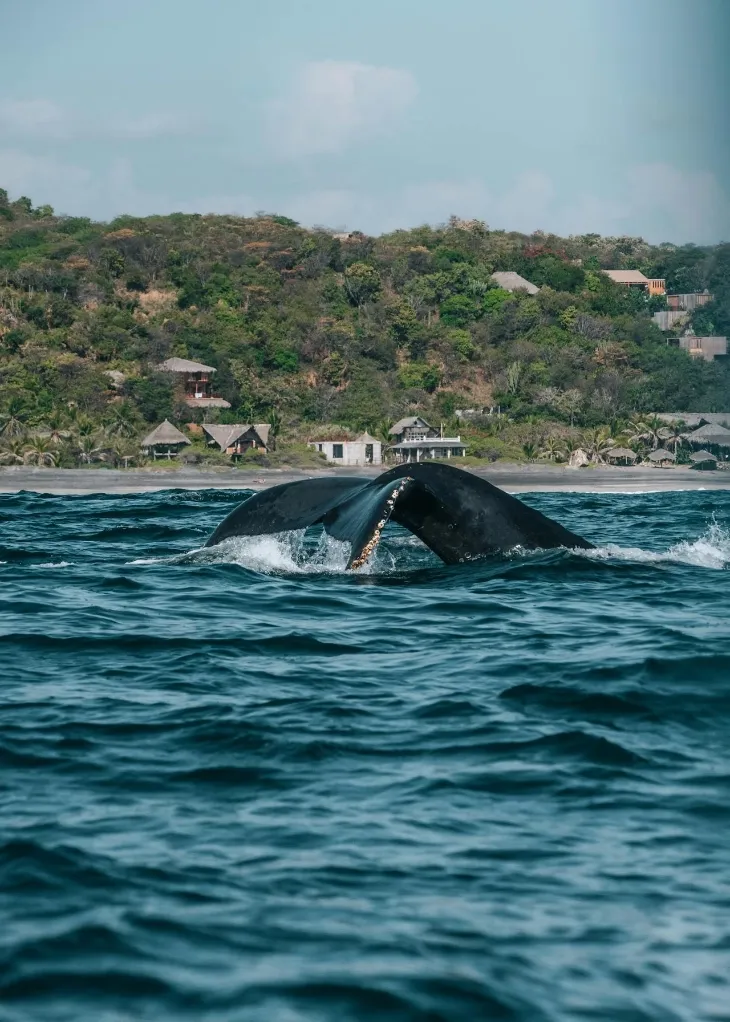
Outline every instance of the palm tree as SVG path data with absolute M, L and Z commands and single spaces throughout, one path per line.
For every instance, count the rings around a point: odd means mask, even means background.
M 43 425 L 43 429 L 48 432 L 48 437 L 53 444 L 57 445 L 71 436 L 70 430 L 66 426 L 63 416 L 59 412 L 54 411 Z
M 94 436 L 98 430 L 97 424 L 90 418 L 84 415 L 79 415 L 76 421 L 75 428 L 75 432 L 78 437 L 81 438 Z
M 0 452 L 0 461 L 4 464 L 20 464 L 24 463 L 25 446 L 23 440 L 19 437 L 13 437 L 6 440 Z
M 85 464 L 91 464 L 91 462 L 98 459 L 102 452 L 102 448 L 99 446 L 97 437 L 93 434 L 88 435 L 81 435 L 78 440 L 77 449 L 81 462 Z
M 522 449 L 525 456 L 528 461 L 534 461 L 537 454 L 537 448 L 535 444 L 528 441 L 522 445 Z
M 52 443 L 47 437 L 36 436 L 25 450 L 24 461 L 28 464 L 33 464 L 39 467 L 53 467 L 56 463 L 56 456 L 52 448 Z
M 0 432 L 5 437 L 15 437 L 20 436 L 26 431 L 27 421 L 27 414 L 24 403 L 18 397 L 11 397 L 7 404 L 5 411 L 0 414 Z
M 658 448 L 662 440 L 663 431 L 666 429 L 666 425 L 658 416 L 654 415 L 644 420 L 644 424 L 647 438 L 651 441 L 653 448 Z
M 582 437 L 582 446 L 592 461 L 599 463 L 603 463 L 605 454 L 616 445 L 611 438 L 609 433 L 604 427 L 586 431 Z
M 676 423 L 672 423 L 671 425 L 667 425 L 663 433 L 663 438 L 667 447 L 673 448 L 676 454 L 679 447 L 684 441 L 683 433 L 687 432 L 687 428 L 684 424 Z
M 564 445 L 557 437 L 550 435 L 544 441 L 540 452 L 540 456 L 551 461 L 556 461 L 562 458 L 564 450 Z
M 281 416 L 276 408 L 272 408 L 269 414 L 269 423 L 270 427 L 269 432 L 269 438 L 272 451 L 276 449 L 276 439 L 280 431 L 282 423 Z
M 136 434 L 138 427 L 138 415 L 133 405 L 127 401 L 123 401 L 114 404 L 111 413 L 107 422 L 107 431 L 111 436 L 130 437 Z
M 129 463 L 134 461 L 140 457 L 140 448 L 138 443 L 130 439 L 119 439 L 112 445 L 111 452 L 116 462 L 121 463 L 125 469 L 129 467 Z

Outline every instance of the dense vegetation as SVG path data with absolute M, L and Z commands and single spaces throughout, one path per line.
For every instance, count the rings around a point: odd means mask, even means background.
M 540 451 L 575 446 L 586 432 L 594 438 L 621 434 L 631 418 L 662 410 L 727 410 L 730 406 L 730 370 L 725 362 L 694 361 L 667 340 L 649 318 L 665 301 L 616 285 L 599 270 L 609 267 L 639 268 L 649 276 L 666 276 L 669 291 L 711 290 L 717 299 L 693 314 L 696 333 L 730 333 L 730 246 L 652 246 L 637 238 L 570 237 L 493 231 L 479 221 L 452 220 L 439 228 L 424 226 L 375 238 L 357 234 L 342 239 L 323 229 L 306 230 L 282 215 L 121 217 L 107 224 L 60 215 L 23 197 L 12 203 L 0 189 L 0 424 L 4 461 L 71 464 L 103 460 L 127 464 L 138 456 L 139 436 L 166 417 L 181 425 L 201 416 L 184 406 L 173 376 L 155 371 L 161 361 L 175 354 L 217 366 L 216 391 L 232 403 L 230 411 L 206 414 L 222 422 L 273 421 L 278 429 L 280 459 L 298 442 L 336 429 L 382 431 L 398 416 L 417 413 L 468 438 L 470 454 L 479 457 L 531 457 Z M 500 290 L 490 276 L 494 270 L 515 270 L 542 288 L 536 296 Z M 498 407 L 503 414 L 456 423 L 455 409 Z

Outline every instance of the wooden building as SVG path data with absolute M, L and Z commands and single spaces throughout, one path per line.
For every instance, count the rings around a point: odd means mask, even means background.
M 603 271 L 608 276 L 615 282 L 622 285 L 630 287 L 638 287 L 644 289 L 651 295 L 664 295 L 666 292 L 666 281 L 662 278 L 647 278 L 641 271 L 633 269 L 608 269 Z
M 200 426 L 207 436 L 209 446 L 216 446 L 225 453 L 231 455 L 234 459 L 243 455 L 249 449 L 258 450 L 266 454 L 268 447 L 270 428 L 269 423 L 249 424 L 214 424 L 204 423 Z
M 230 403 L 223 399 L 213 394 L 212 376 L 217 370 L 213 367 L 183 358 L 174 357 L 165 361 L 158 367 L 160 371 L 174 373 L 181 379 L 185 395 L 184 400 L 189 407 L 198 408 L 230 408 Z
M 413 416 L 401 419 L 392 426 L 389 431 L 389 436 L 393 437 L 395 442 L 401 442 L 415 440 L 422 440 L 431 437 L 435 437 L 439 435 L 439 431 L 429 424 L 421 416 Z

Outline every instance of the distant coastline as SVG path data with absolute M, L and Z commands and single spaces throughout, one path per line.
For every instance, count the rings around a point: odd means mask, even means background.
M 284 482 L 330 475 L 377 475 L 380 469 L 335 469 L 307 470 L 260 468 L 249 470 L 225 469 L 214 470 L 186 467 L 159 470 L 141 469 L 120 470 L 91 468 L 77 469 L 19 467 L 0 468 L 0 493 L 11 494 L 26 491 L 51 494 L 79 494 L 100 493 L 115 494 L 152 492 L 167 489 L 193 490 L 206 489 L 258 490 Z M 572 470 L 566 466 L 500 463 L 480 468 L 467 468 L 504 489 L 515 492 L 639 492 L 707 489 L 720 490 L 730 489 L 730 471 L 701 472 L 683 467 L 661 468 L 602 466 Z

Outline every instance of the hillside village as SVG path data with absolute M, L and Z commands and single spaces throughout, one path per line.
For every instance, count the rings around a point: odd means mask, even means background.
M 640 239 L 513 234 L 454 217 L 446 224 L 374 237 L 301 226 L 280 215 L 121 217 L 108 224 L 64 216 L 0 190 L 0 464 L 128 466 L 182 461 L 215 464 L 366 465 L 445 457 L 467 464 L 506 459 L 578 463 L 723 465 L 730 451 L 730 369 L 726 352 L 730 322 L 730 246 L 650 245 Z

